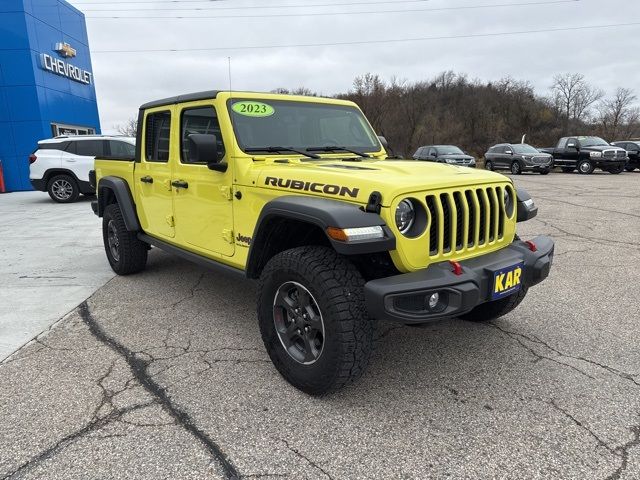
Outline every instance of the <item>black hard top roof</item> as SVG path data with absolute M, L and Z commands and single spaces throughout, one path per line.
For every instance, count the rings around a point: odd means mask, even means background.
M 187 94 L 171 97 L 146 103 L 141 106 L 140 110 L 176 104 L 178 103 L 211 99 L 215 99 L 220 91 L 218 90 L 213 90 L 211 91 L 206 91 Z

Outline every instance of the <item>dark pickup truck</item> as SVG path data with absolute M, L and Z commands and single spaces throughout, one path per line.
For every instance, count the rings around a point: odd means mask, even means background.
M 555 148 L 547 148 L 539 149 L 543 152 L 552 154 L 554 158 L 554 165 L 561 168 L 563 172 L 570 173 L 577 169 L 580 174 L 591 174 L 597 168 L 615 174 L 621 173 L 624 169 L 627 162 L 627 152 L 622 148 L 610 144 L 601 138 L 592 136 L 562 137 Z

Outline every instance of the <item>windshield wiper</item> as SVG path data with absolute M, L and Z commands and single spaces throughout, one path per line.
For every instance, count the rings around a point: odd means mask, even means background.
M 245 148 L 244 151 L 248 153 L 263 152 L 273 153 L 286 152 L 293 152 L 314 159 L 320 159 L 321 157 L 315 154 L 289 147 L 271 146 L 265 147 L 257 147 Z
M 347 148 L 339 146 L 326 146 L 322 147 L 312 147 L 305 149 L 309 152 L 323 152 L 327 153 L 334 152 L 340 152 L 340 151 L 352 153 L 364 158 L 370 158 L 369 154 L 361 152 Z

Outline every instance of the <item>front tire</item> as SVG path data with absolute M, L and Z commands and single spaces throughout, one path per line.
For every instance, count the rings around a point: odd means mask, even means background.
M 627 172 L 632 172 L 634 171 L 636 167 L 632 166 L 626 166 L 625 169 Z
M 519 162 L 518 161 L 514 161 L 511 165 L 511 170 L 512 174 L 517 175 L 523 174 L 522 173 L 522 169 Z
M 542 175 L 548 175 L 550 172 L 550 170 L 541 170 L 540 173 Z
M 107 257 L 113 271 L 119 275 L 127 275 L 137 273 L 144 270 L 147 261 L 148 251 L 148 245 L 137 238 L 136 232 L 132 232 L 127 230 L 121 210 L 117 204 L 110 204 L 105 209 L 103 217 L 103 240 Z
M 479 305 L 469 312 L 460 316 L 461 319 L 474 322 L 486 322 L 503 316 L 509 313 L 518 307 L 527 294 L 527 287 L 522 287 L 518 292 L 504 298 Z
M 485 169 L 491 171 L 495 170 L 494 169 L 493 164 L 491 161 L 486 161 L 485 164 Z
M 266 265 L 261 275 L 258 290 L 258 319 L 263 340 L 267 351 L 276 369 L 293 386 L 311 395 L 323 395 L 339 389 L 360 377 L 368 365 L 373 343 L 374 321 L 368 317 L 364 303 L 364 280 L 354 265 L 328 247 L 306 246 L 285 251 L 273 257 Z
M 609 173 L 614 174 L 618 174 L 622 173 L 625 169 L 625 167 L 623 166 L 617 166 L 619 167 L 612 168 L 608 170 Z
M 595 168 L 592 163 L 588 160 L 583 160 L 578 163 L 578 170 L 580 174 L 586 174 L 584 175 L 592 174 Z
M 58 203 L 72 203 L 77 201 L 80 193 L 78 185 L 75 179 L 69 175 L 61 174 L 51 177 L 47 184 L 47 191 L 51 199 Z

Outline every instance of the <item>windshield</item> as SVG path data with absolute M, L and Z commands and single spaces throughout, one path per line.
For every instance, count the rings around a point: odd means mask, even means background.
M 536 154 L 540 153 L 537 149 L 529 145 L 525 144 L 516 144 L 512 146 L 513 148 L 514 153 L 519 154 Z
M 233 121 L 233 125 L 240 148 L 244 150 L 250 149 L 256 152 L 263 148 L 278 146 L 302 150 L 312 149 L 317 153 L 343 153 L 338 150 L 317 150 L 325 147 L 338 146 L 358 152 L 378 152 L 381 148 L 377 137 L 360 111 L 354 107 L 348 106 L 280 100 L 269 100 L 259 101 L 240 99 L 234 99 L 229 108 Z M 278 152 L 269 152 L 279 154 L 292 154 L 283 150 Z
M 607 146 L 610 144 L 607 142 L 599 137 L 594 137 L 591 136 L 587 137 L 578 137 L 579 142 L 580 140 L 580 145 L 583 147 L 600 146 Z
M 442 147 L 437 147 L 438 154 L 441 155 L 452 155 L 464 154 L 464 152 L 459 148 L 455 146 L 440 146 Z

